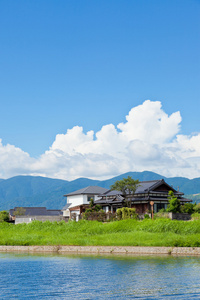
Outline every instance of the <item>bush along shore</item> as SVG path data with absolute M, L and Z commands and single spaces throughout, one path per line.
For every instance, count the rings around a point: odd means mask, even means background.
M 32 223 L 26 224 L 25 223 L 16 225 L 4 222 L 0 223 L 0 245 L 24 245 L 28 246 L 37 245 L 65 245 L 88 246 L 127 246 L 166 247 L 200 247 L 200 220 L 188 221 L 180 221 L 165 219 L 155 219 L 157 220 L 146 219 L 142 221 L 131 219 L 104 223 L 103 222 L 82 220 L 78 222 L 72 221 L 65 223 L 64 221 L 58 222 L 47 222 L 33 221 Z

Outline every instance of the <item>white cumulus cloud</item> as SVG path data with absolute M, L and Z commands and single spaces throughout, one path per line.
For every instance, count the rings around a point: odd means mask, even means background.
M 111 177 L 115 175 L 130 171 L 139 171 L 150 170 L 166 176 L 183 176 L 191 178 L 200 177 L 200 133 L 188 135 L 179 134 L 182 119 L 179 111 L 169 115 L 164 112 L 160 101 L 154 101 L 146 100 L 144 103 L 136 107 L 132 108 L 126 117 L 126 121 L 119 123 L 116 127 L 112 124 L 108 124 L 102 127 L 99 132 L 89 131 L 85 133 L 82 127 L 76 126 L 67 130 L 66 134 L 57 134 L 53 143 L 46 152 L 36 159 L 31 157 L 24 151 L 11 145 L 3 145 L 0 139 L 0 161 L 1 167 L 0 174 L 0 178 L 5 178 L 21 174 L 39 175 L 69 180 L 81 177 L 87 177 L 101 179 Z
M 0 178 L 7 178 L 15 176 L 21 174 L 19 175 L 27 174 L 27 172 L 31 166 L 34 161 L 34 159 L 29 156 L 29 154 L 21 150 L 21 149 L 9 144 L 5 145 L 5 147 L 2 143 L 2 141 L 0 138 Z

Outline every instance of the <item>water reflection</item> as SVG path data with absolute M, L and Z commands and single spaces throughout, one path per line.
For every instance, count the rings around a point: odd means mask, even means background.
M 12 254 L 0 253 L 0 272 L 1 276 L 0 285 L 0 299 L 87 299 L 177 299 L 200 298 L 200 257 L 179 257 L 165 256 L 161 257 L 149 256 L 115 256 L 59 255 L 50 255 Z

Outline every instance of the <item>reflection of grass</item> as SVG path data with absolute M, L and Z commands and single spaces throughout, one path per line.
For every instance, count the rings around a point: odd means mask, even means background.
M 185 221 L 158 220 L 146 220 L 142 221 L 130 220 L 125 220 L 123 221 L 119 221 L 107 223 L 102 223 L 94 221 L 84 221 L 64 223 L 65 222 L 52 222 L 47 221 L 43 223 L 38 221 L 28 224 L 22 224 L 16 225 L 5 223 L 0 223 L 0 244 L 3 245 L 87 245 L 130 246 L 182 246 L 191 247 L 200 246 L 200 220 L 187 222 Z

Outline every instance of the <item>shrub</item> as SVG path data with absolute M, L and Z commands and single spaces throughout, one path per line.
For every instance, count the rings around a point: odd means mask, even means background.
M 185 203 L 185 204 L 181 206 L 181 212 L 186 213 L 192 214 L 194 211 L 194 204 L 190 203 Z
M 102 210 L 96 211 L 91 209 L 87 209 L 85 212 L 84 214 L 83 212 L 83 219 L 86 220 L 96 220 L 102 222 L 106 221 L 107 219 L 107 215 L 104 210 L 100 209 Z
M 124 220 L 129 218 L 129 214 L 128 207 L 123 207 L 122 210 L 122 219 Z
M 9 213 L 6 211 L 1 211 L 0 214 L 0 222 L 5 222 L 9 221 Z
M 117 216 L 116 213 L 107 213 L 108 218 L 107 221 L 112 222 L 112 221 L 116 221 L 117 220 Z
M 196 212 L 191 215 L 192 220 L 200 220 L 200 213 Z
M 107 218 L 106 213 L 102 209 L 100 205 L 95 205 L 94 202 L 93 198 L 90 199 L 90 204 L 88 209 L 85 210 L 85 213 L 82 214 L 83 219 L 86 220 L 90 220 L 105 221 Z
M 118 209 L 117 210 L 117 218 L 118 220 L 133 219 L 137 219 L 136 209 L 134 208 L 122 207 L 124 208 Z
M 149 214 L 144 214 L 144 219 L 150 219 L 150 218 Z
M 95 205 L 95 209 L 94 207 L 95 211 L 100 211 L 102 209 L 100 205 Z
M 200 213 L 200 203 L 194 205 L 194 210 L 196 213 Z
M 118 220 L 122 220 L 122 209 L 117 209 L 116 213 L 117 217 Z
M 129 208 L 129 217 L 133 219 L 137 219 L 138 215 L 136 212 L 136 209 L 134 208 Z

